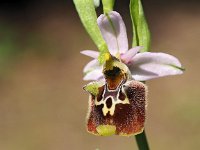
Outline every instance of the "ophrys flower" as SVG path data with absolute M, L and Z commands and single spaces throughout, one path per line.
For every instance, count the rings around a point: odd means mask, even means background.
M 125 24 L 124 23 L 120 14 L 115 11 L 112 11 L 108 14 L 103 14 L 98 17 L 97 22 L 103 37 L 107 44 L 109 52 L 114 56 L 127 65 L 134 79 L 140 81 L 144 81 L 155 78 L 171 75 L 183 74 L 183 69 L 181 68 L 181 64 L 177 58 L 171 55 L 165 53 L 161 53 L 147 52 L 139 53 L 139 50 L 143 47 L 141 46 L 134 47 L 128 50 L 128 42 Z M 80 53 L 95 58 L 87 64 L 83 70 L 85 75 L 83 80 L 97 80 L 103 78 L 102 67 L 99 63 L 97 59 L 99 55 L 99 52 L 90 50 L 85 50 Z
M 129 136 L 141 133 L 144 128 L 145 119 L 146 103 L 147 87 L 141 82 L 133 80 L 130 72 L 127 66 L 116 58 L 111 56 L 106 62 L 103 67 L 103 73 L 105 80 L 98 81 L 94 81 L 86 85 L 84 89 L 89 92 L 89 102 L 87 120 L 87 128 L 88 132 L 98 135 L 106 136 L 115 134 L 118 135 Z

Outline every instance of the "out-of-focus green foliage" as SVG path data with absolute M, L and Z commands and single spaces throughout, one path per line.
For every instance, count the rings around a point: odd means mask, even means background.
M 0 39 L 0 62 L 2 63 L 6 60 L 12 55 L 14 55 L 17 50 L 16 42 L 16 38 L 17 38 L 15 33 L 14 30 L 9 28 L 4 25 L 0 25 L 0 34 L 1 32 Z

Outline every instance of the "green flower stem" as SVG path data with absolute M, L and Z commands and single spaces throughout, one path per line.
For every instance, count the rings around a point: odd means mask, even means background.
M 103 5 L 103 9 L 104 13 L 108 13 L 108 12 L 112 11 L 114 6 L 115 0 L 102 0 Z
M 149 150 L 149 147 L 147 139 L 145 132 L 145 129 L 142 133 L 135 136 L 138 147 L 139 150 Z

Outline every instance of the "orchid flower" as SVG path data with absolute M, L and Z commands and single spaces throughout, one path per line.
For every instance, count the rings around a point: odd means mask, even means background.
M 128 66 L 129 69 L 133 78 L 138 81 L 144 81 L 155 78 L 171 75 L 183 74 L 183 69 L 181 68 L 181 64 L 177 58 L 171 55 L 164 53 L 147 52 L 139 53 L 143 46 L 137 46 L 132 48 L 128 50 L 128 41 L 127 37 L 126 28 L 123 20 L 119 13 L 115 11 L 112 11 L 107 14 L 103 14 L 98 17 L 97 22 L 100 29 L 102 35 L 108 47 L 110 54 L 116 57 Z M 99 52 L 91 50 L 85 50 L 80 52 L 83 54 L 89 56 L 94 59 L 85 66 L 83 71 L 85 75 L 83 80 L 98 80 L 103 78 L 102 68 L 103 66 L 99 64 L 98 60 Z

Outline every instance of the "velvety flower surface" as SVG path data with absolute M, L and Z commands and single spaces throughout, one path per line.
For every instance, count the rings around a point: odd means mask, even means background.
M 159 53 L 147 52 L 139 53 L 139 50 L 142 49 L 142 46 L 139 46 L 128 49 L 128 42 L 126 28 L 124 23 L 120 14 L 115 11 L 111 11 L 108 15 L 103 14 L 98 17 L 97 22 L 103 37 L 108 47 L 110 54 L 118 58 L 127 65 L 134 79 L 140 81 L 144 81 L 155 78 L 171 75 L 183 74 L 183 69 L 181 69 L 181 64 L 177 58 L 171 55 L 164 53 Z M 84 68 L 83 73 L 84 71 L 84 80 L 97 80 L 103 78 L 102 67 L 99 63 L 97 59 L 99 55 L 99 52 L 91 50 L 85 50 L 80 53 L 89 56 L 94 59 L 88 63 Z

